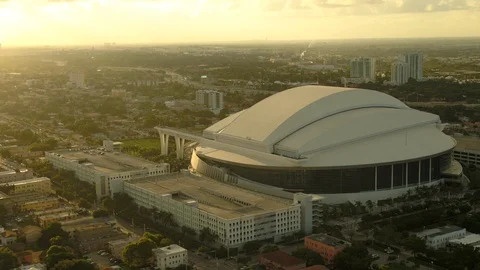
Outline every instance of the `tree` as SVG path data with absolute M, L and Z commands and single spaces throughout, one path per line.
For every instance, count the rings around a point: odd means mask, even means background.
M 0 247 L 0 269 L 13 269 L 19 266 L 17 257 L 16 256 L 11 250 L 5 247 Z
M 307 266 L 318 265 L 324 265 L 324 260 L 322 256 L 317 253 L 306 248 L 302 247 L 292 252 L 292 256 L 299 258 L 305 261 Z
M 9 150 L 5 149 L 4 149 L 0 151 L 0 156 L 6 159 L 8 159 L 12 157 L 12 156 Z
M 152 249 L 156 248 L 156 244 L 151 240 L 147 238 L 141 238 L 139 241 L 131 243 L 124 248 L 122 255 L 123 260 L 128 266 L 140 268 L 148 265 L 152 262 L 153 258 Z
M 4 205 L 2 204 L 0 204 L 0 224 L 4 224 L 5 223 L 7 218 L 8 212 Z
M 65 239 L 61 236 L 56 236 L 54 237 L 53 237 L 49 240 L 50 242 L 51 247 L 54 246 L 62 246 L 66 244 L 66 243 Z
M 199 240 L 204 243 L 209 244 L 213 243 L 218 239 L 218 235 L 217 235 L 207 227 L 204 227 L 200 232 L 199 236 Z
M 374 207 L 375 207 L 375 203 L 370 200 L 367 200 L 365 203 L 366 206 L 370 212 L 372 212 Z
M 145 232 L 143 235 L 143 237 L 149 239 L 155 243 L 157 247 L 158 246 L 161 246 L 161 243 L 164 238 L 163 235 L 159 234 L 153 234 L 149 232 Z
M 132 198 L 127 194 L 125 193 L 115 193 L 113 199 L 113 211 L 114 209 L 116 214 L 120 214 L 121 212 L 131 210 L 135 208 L 135 205 Z M 108 203 L 107 199 L 104 203 Z
M 228 256 L 228 251 L 225 247 L 221 246 L 218 250 L 217 248 L 215 255 L 216 253 L 216 258 L 220 259 L 224 258 Z
M 108 210 L 111 214 L 113 211 L 115 206 L 114 201 L 111 197 L 107 196 L 107 197 L 102 198 L 101 203 L 104 209 Z
M 182 229 L 182 234 L 184 235 L 195 236 L 196 234 L 195 230 L 184 225 L 181 229 Z
M 78 203 L 78 205 L 79 207 L 88 209 L 92 206 L 90 202 L 89 202 L 83 198 L 81 198 Z
M 165 239 L 162 239 L 160 243 L 160 247 L 163 247 L 168 246 L 173 244 L 173 241 L 172 240 L 168 238 L 163 238 Z
M 52 245 L 47 251 L 46 256 L 47 256 L 55 254 L 68 252 L 66 248 L 65 247 L 56 245 Z
M 174 270 L 190 270 L 194 269 L 193 266 L 189 265 L 185 265 L 183 264 L 181 265 L 180 265 L 174 268 Z
M 69 235 L 68 233 L 63 230 L 60 223 L 52 223 L 46 228 L 42 230 L 42 234 L 40 238 L 39 238 L 37 242 L 39 246 L 40 247 L 46 249 L 50 246 L 50 241 L 53 237 L 60 236 L 64 238 L 64 239 L 68 239 Z
M 240 256 L 237 258 L 237 262 L 240 264 L 246 264 L 250 261 L 250 257 L 246 256 Z
M 89 262 L 85 260 L 63 260 L 59 262 L 51 269 L 56 270 L 97 270 L 97 267 Z
M 371 260 L 367 249 L 363 246 L 357 245 L 352 246 L 348 247 L 335 256 L 334 260 L 334 264 L 336 269 L 345 270 L 368 270 L 370 266 Z
M 425 252 L 427 248 L 425 241 L 425 240 L 422 239 L 415 236 L 409 236 L 406 240 L 405 238 L 404 244 L 405 248 L 411 251 L 413 251 L 412 252 L 414 256 L 420 253 L 425 253 Z
M 93 211 L 92 215 L 94 218 L 107 217 L 109 216 L 109 212 L 108 214 L 107 210 L 103 209 L 100 209 Z
M 258 251 L 261 248 L 262 244 L 258 241 L 251 241 L 244 244 L 243 250 L 244 250 L 246 254 L 254 253 Z
M 65 260 L 71 260 L 75 259 L 75 257 L 72 253 L 68 252 L 62 252 L 60 253 L 56 253 L 49 255 L 45 257 L 45 262 L 47 266 L 48 269 L 53 268 L 58 263 Z
M 267 245 L 263 247 L 261 253 L 267 253 L 277 251 L 279 250 L 279 247 L 276 245 Z
M 158 215 L 160 222 L 163 226 L 173 226 L 177 223 L 175 221 L 172 213 L 165 211 L 159 211 Z

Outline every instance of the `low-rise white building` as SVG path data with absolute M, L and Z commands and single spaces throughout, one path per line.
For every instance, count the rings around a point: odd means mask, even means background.
M 457 226 L 448 225 L 441 227 L 427 230 L 421 231 L 423 232 L 416 233 L 416 236 L 426 241 L 426 245 L 431 248 L 436 249 L 446 247 L 450 240 L 457 239 L 464 237 L 467 233 L 465 228 L 461 228 Z
M 16 270 L 45 270 L 47 269 L 45 265 L 43 264 L 33 264 L 31 265 L 23 265 L 17 268 L 14 269 Z
M 153 252 L 156 264 L 156 269 L 163 270 L 169 268 L 173 268 L 177 267 L 181 265 L 188 265 L 188 254 L 187 250 L 176 244 L 172 244 L 172 245 L 165 247 L 154 249 L 151 251 Z
M 12 231 L 6 230 L 0 233 L 0 246 L 4 246 L 12 244 L 16 242 L 17 238 L 17 233 Z
M 472 233 L 467 232 L 467 234 L 463 237 L 457 239 L 453 239 L 449 241 L 449 244 L 452 245 L 469 245 L 475 248 L 475 249 L 479 249 L 480 247 L 480 235 Z
M 18 171 L 1 171 L 0 174 L 0 183 L 12 182 L 22 180 L 30 179 L 34 177 L 33 175 L 33 171 L 26 169 L 22 169 Z
M 205 177 L 194 175 L 187 172 L 182 173 L 156 177 L 151 177 L 141 180 L 125 181 L 124 191 L 133 198 L 136 204 L 149 208 L 153 208 L 171 213 L 178 226 L 184 226 L 194 229 L 198 235 L 203 228 L 209 228 L 217 237 L 217 244 L 227 247 L 240 247 L 247 242 L 258 240 L 272 239 L 279 242 L 283 237 L 301 231 L 302 225 L 312 228 L 310 213 L 310 224 L 303 225 L 302 217 L 302 202 L 308 201 L 301 197 L 291 200 L 274 197 L 250 190 L 240 188 Z
M 108 196 L 113 196 L 114 193 L 123 192 L 124 187 L 123 182 L 127 180 L 139 179 L 151 176 L 156 176 L 170 173 L 170 166 L 167 162 L 159 164 L 139 158 L 116 152 L 112 153 L 93 150 L 77 151 L 68 149 L 66 150 L 60 150 L 53 152 L 46 152 L 45 157 L 56 168 L 67 170 L 74 171 L 77 178 L 82 181 L 89 182 L 95 185 L 97 198 Z
M 103 146 L 106 151 L 115 152 L 121 152 L 121 147 L 122 149 L 123 143 L 121 142 L 116 142 L 109 140 L 104 140 L 103 142 Z

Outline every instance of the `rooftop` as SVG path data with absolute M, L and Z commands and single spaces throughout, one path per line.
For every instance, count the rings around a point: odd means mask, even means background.
M 62 213 L 48 214 L 39 216 L 38 219 L 45 220 L 60 218 L 67 217 L 73 217 L 78 216 L 78 214 L 70 212 L 60 212 Z
M 465 230 L 466 229 L 457 226 L 451 225 L 447 225 L 445 226 L 432 229 L 425 230 L 418 233 L 416 233 L 417 237 L 423 238 L 424 237 L 433 237 L 450 233 L 457 231 Z
M 409 108 L 399 100 L 386 94 L 371 90 L 321 86 L 302 86 L 283 91 L 264 99 L 251 107 L 221 120 L 203 131 L 204 140 L 196 150 L 200 157 L 236 165 L 256 167 L 342 167 L 388 163 L 422 158 L 452 150 L 456 145 L 451 137 L 443 133 L 439 116 Z M 384 151 L 385 147 L 395 151 Z
M 39 211 L 35 211 L 33 214 L 36 216 L 46 215 L 51 214 L 65 212 L 71 212 L 76 209 L 75 208 L 71 206 L 62 206 L 64 207 L 60 207 L 53 209 L 48 209 Z
M 455 149 L 462 150 L 467 150 L 480 152 L 480 138 L 476 137 L 464 136 L 455 136 L 454 138 L 457 142 Z
M 140 158 L 120 153 L 100 152 L 104 154 L 99 154 L 100 151 L 96 150 L 75 151 L 75 150 L 68 149 L 66 150 L 60 150 L 52 152 L 51 153 L 60 155 L 63 158 L 72 162 L 77 162 L 85 164 L 90 163 L 95 170 L 105 173 L 125 172 L 139 170 L 143 169 L 147 167 L 163 166 L 166 164 L 159 164 Z
M 54 201 L 58 201 L 58 198 L 52 197 L 42 197 L 37 199 L 24 202 L 25 207 L 26 206 L 32 204 L 40 203 L 43 202 Z
M 22 266 L 18 268 L 15 269 L 22 270 L 45 270 L 46 268 L 46 266 L 42 264 L 31 264 L 33 265 L 28 265 Z
M 17 233 L 9 230 L 5 230 L 5 231 L 1 233 L 1 236 L 6 238 L 17 237 Z
M 3 171 L 0 167 L 0 176 L 5 175 L 13 175 L 19 173 L 27 173 L 28 171 L 28 169 L 22 169 L 18 171 L 20 172 L 12 171 L 14 170 L 9 170 Z
M 305 238 L 309 238 L 315 241 L 317 241 L 329 246 L 336 247 L 334 248 L 339 248 L 344 246 L 349 245 L 349 242 L 343 240 L 335 237 L 324 234 L 316 234 L 307 237 Z
M 305 261 L 290 255 L 289 254 L 282 251 L 275 251 L 273 252 L 272 252 L 261 255 L 261 258 L 263 258 L 273 262 L 282 266 L 291 266 L 298 265 L 304 263 L 305 263 Z
M 191 203 L 195 201 L 198 203 L 198 208 L 205 211 L 226 219 L 232 219 L 244 216 L 254 215 L 286 208 L 292 205 L 291 201 L 274 197 L 228 185 L 203 176 L 197 176 L 187 173 L 177 173 L 168 175 L 149 177 L 150 178 L 126 182 L 130 184 L 159 195 L 172 194 L 172 199 L 186 203 Z
M 7 184 L 14 185 L 18 185 L 29 184 L 41 182 L 48 181 L 50 181 L 50 179 L 46 177 L 42 177 L 38 178 L 34 178 L 30 179 L 22 180 L 6 183 Z
M 187 250 L 178 245 L 174 244 L 172 244 L 172 245 L 160 248 L 154 249 L 152 250 L 154 254 L 160 253 L 164 253 L 162 254 L 168 255 L 177 253 L 186 251 Z
M 475 246 L 480 245 L 480 235 L 471 233 L 467 233 L 464 237 L 457 239 L 453 239 L 448 242 L 452 243 L 466 245 L 471 245 Z

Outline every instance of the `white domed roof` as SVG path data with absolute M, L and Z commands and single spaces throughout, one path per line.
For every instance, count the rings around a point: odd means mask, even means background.
M 286 157 L 298 160 L 298 166 L 339 166 L 339 161 L 346 165 L 355 165 L 387 162 L 412 159 L 444 152 L 454 147 L 455 142 L 439 130 L 440 120 L 438 116 L 412 109 L 393 97 L 383 93 L 371 90 L 318 86 L 304 86 L 287 90 L 271 96 L 243 111 L 226 118 L 206 129 L 203 133 L 204 137 L 218 142 L 267 154 Z M 361 154 L 353 154 L 353 150 L 365 152 Z M 216 151 L 209 151 L 209 155 L 214 156 Z M 250 160 L 251 155 L 246 154 Z

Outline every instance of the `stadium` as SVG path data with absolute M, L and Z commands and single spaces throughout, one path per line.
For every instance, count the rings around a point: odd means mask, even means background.
M 298 192 L 322 195 L 325 202 L 338 203 L 350 200 L 378 200 L 398 196 L 418 186 L 431 185 L 443 181 L 446 177 L 461 176 L 462 172 L 461 165 L 452 158 L 452 151 L 456 144 L 455 140 L 442 132 L 443 125 L 437 115 L 412 109 L 396 98 L 383 93 L 371 90 L 322 86 L 302 86 L 283 91 L 267 98 L 247 109 L 234 114 L 203 130 L 203 139 L 195 148 L 192 155 L 192 168 L 203 174 L 228 182 L 274 195 L 286 197 Z

